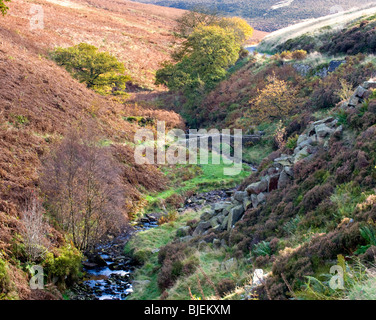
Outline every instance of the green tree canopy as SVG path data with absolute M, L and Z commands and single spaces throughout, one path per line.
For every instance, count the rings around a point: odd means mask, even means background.
M 174 65 L 170 63 L 166 63 L 163 68 L 157 71 L 156 78 L 156 84 L 165 84 L 170 90 L 175 91 L 183 89 L 185 91 L 198 88 L 200 86 L 204 86 L 208 89 L 212 88 L 219 81 L 225 77 L 227 68 L 236 62 L 239 56 L 240 46 L 234 34 L 231 30 L 222 28 L 218 26 L 198 26 L 190 35 L 185 43 L 185 52 L 180 62 Z
M 59 65 L 63 66 L 78 80 L 87 84 L 87 86 L 102 94 L 125 94 L 125 83 L 131 80 L 130 76 L 124 74 L 125 70 L 123 63 L 119 62 L 116 57 L 106 52 L 99 52 L 97 47 L 85 43 L 81 43 L 75 46 L 67 48 L 58 48 L 53 52 L 52 57 Z

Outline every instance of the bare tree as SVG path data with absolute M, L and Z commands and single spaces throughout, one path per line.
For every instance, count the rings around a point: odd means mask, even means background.
M 71 235 L 73 243 L 81 250 L 91 249 L 105 233 L 119 231 L 124 225 L 126 221 L 123 208 L 125 191 L 120 178 L 122 172 L 119 164 L 114 160 L 109 148 L 99 147 L 97 138 L 90 132 L 80 133 L 72 130 L 63 140 L 45 161 L 42 171 L 42 188 L 46 195 L 51 212 L 61 226 Z
M 43 256 L 46 251 L 46 247 L 48 242 L 46 237 L 47 231 L 46 223 L 44 221 L 44 211 L 42 206 L 40 202 L 36 197 L 32 197 L 27 204 L 21 215 L 21 220 L 23 224 L 23 228 L 21 230 L 21 235 L 24 241 L 25 247 L 26 252 L 29 260 L 33 262 L 39 261 Z

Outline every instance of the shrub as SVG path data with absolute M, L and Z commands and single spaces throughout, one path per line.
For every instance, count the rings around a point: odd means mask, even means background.
M 227 294 L 234 290 L 236 286 L 236 283 L 231 279 L 222 279 L 216 286 L 217 290 L 220 296 L 223 297 Z
M 280 58 L 289 60 L 292 59 L 292 53 L 289 51 L 282 51 L 284 52 L 280 53 Z
M 169 288 L 173 285 L 180 276 L 192 274 L 196 269 L 199 263 L 198 259 L 192 256 L 192 248 L 188 247 L 186 243 L 171 243 L 161 248 L 158 254 L 158 261 L 162 266 L 158 274 L 158 287 L 162 290 Z
M 291 53 L 291 58 L 297 60 L 302 60 L 306 58 L 307 56 L 307 51 L 303 50 L 296 50 Z
M 81 262 L 83 257 L 80 251 L 70 244 L 66 244 L 66 245 L 60 248 L 56 249 L 53 253 L 51 252 L 47 253 L 45 261 L 44 260 L 43 265 L 49 278 L 52 279 L 56 277 L 58 278 L 58 283 L 62 285 L 66 284 L 72 284 L 77 278 L 80 272 Z
M 39 260 L 44 256 L 46 249 L 47 241 L 46 237 L 47 233 L 47 227 L 43 217 L 43 209 L 41 203 L 34 197 L 26 207 L 22 214 L 21 219 L 23 223 L 23 227 L 21 233 L 25 246 L 25 250 L 29 260 L 32 262 L 35 262 Z
M 270 242 L 263 241 L 255 245 L 252 251 L 252 255 L 253 254 L 256 256 L 270 256 L 271 254 Z
M 297 133 L 296 135 L 289 137 L 287 141 L 285 146 L 286 146 L 288 149 L 293 150 L 295 149 L 297 145 L 297 141 L 299 137 L 299 136 Z
M 5 294 L 5 296 L 10 288 L 10 285 L 11 283 L 7 268 L 7 262 L 1 258 L 0 259 L 0 300 L 1 298 L 1 294 Z

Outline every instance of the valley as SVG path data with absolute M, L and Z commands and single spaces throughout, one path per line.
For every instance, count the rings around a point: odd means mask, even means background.
M 210 6 L 201 11 L 190 7 L 196 2 L 177 1 L 75 0 L 0 0 L 4 13 L 0 21 L 0 300 L 128 300 L 209 300 L 375 300 L 376 218 L 376 77 L 376 8 L 368 2 L 339 1 L 323 4 L 309 1 L 228 2 L 214 3 L 223 14 L 212 11 Z M 331 286 L 332 266 L 342 270 L 343 289 Z M 36 289 L 31 285 L 35 265 L 45 272 Z M 346 11 L 327 16 L 329 5 L 343 7 Z M 30 24 L 37 11 L 43 24 Z

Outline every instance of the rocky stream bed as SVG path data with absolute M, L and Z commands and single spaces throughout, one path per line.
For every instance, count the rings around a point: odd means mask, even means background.
M 149 229 L 158 227 L 157 215 L 145 215 L 135 226 L 134 226 L 125 231 L 118 236 L 104 244 L 97 247 L 92 254 L 87 255 L 87 260 L 83 262 L 83 267 L 84 275 L 83 279 L 72 286 L 71 291 L 72 293 L 70 298 L 73 300 L 126 300 L 129 295 L 133 292 L 132 281 L 132 275 L 137 267 L 132 257 L 124 255 L 124 246 L 135 233 Z M 227 190 L 217 190 L 199 194 L 192 196 L 186 200 L 183 207 L 178 210 L 181 213 L 188 209 L 199 210 L 204 206 L 222 201 L 227 201 L 235 191 L 235 189 Z

